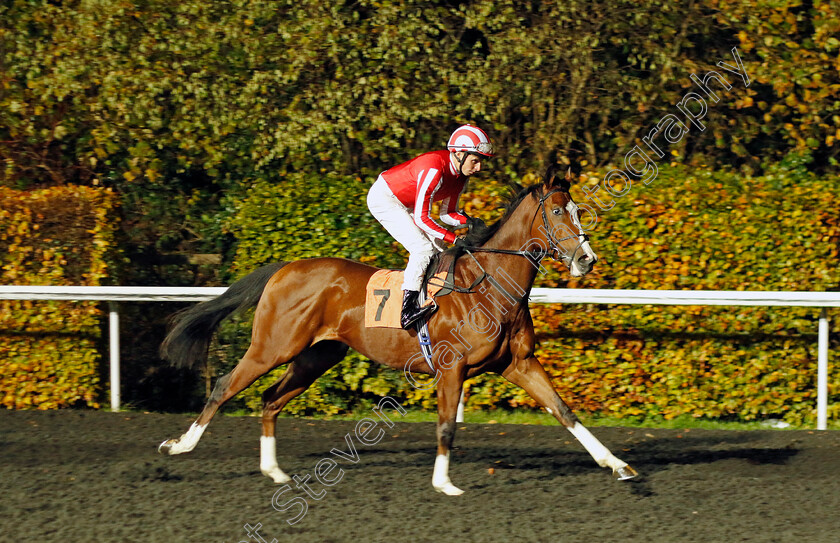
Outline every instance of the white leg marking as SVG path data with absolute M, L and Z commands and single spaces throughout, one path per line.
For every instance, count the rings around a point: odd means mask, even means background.
M 449 461 L 449 452 L 445 455 L 438 455 L 436 458 L 433 475 L 433 487 L 439 492 L 452 496 L 464 494 L 462 490 L 453 485 L 448 475 Z
M 592 456 L 598 465 L 602 467 L 609 467 L 615 470 L 627 466 L 627 464 L 616 457 L 593 435 L 578 421 L 574 427 L 569 429 L 570 431 L 586 449 Z
M 260 465 L 261 472 L 265 475 L 270 478 L 276 483 L 281 484 L 292 480 L 287 474 L 280 469 L 276 459 L 276 442 L 274 437 L 261 436 L 260 439 L 261 450 Z
M 206 428 L 207 425 L 199 425 L 194 422 L 185 434 L 173 442 L 172 440 L 165 441 L 161 446 L 162 448 L 165 444 L 170 443 L 170 447 L 167 452 L 171 455 L 184 453 L 192 451 L 197 444 Z

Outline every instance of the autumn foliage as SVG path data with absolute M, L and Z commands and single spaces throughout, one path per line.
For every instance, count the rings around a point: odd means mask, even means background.
M 511 181 L 526 184 L 550 161 L 567 157 L 584 164 L 584 184 L 594 188 L 690 92 L 699 92 L 696 81 L 739 53 L 746 77 L 724 73 L 733 87 L 709 105 L 703 124 L 666 148 L 653 184 L 637 184 L 600 218 L 591 238 L 602 259 L 593 276 L 571 282 L 559 268 L 539 279 L 539 286 L 668 289 L 831 290 L 837 287 L 837 174 L 840 133 L 840 3 L 766 0 L 638 1 L 362 1 L 348 3 L 270 0 L 53 2 L 14 0 L 0 3 L 0 186 L 18 190 L 57 187 L 44 192 L 2 192 L 2 283 L 94 285 L 113 275 L 101 256 L 115 247 L 113 228 L 121 229 L 119 249 L 137 264 L 124 270 L 126 285 L 221 285 L 266 262 L 316 256 L 344 256 L 386 267 L 403 266 L 405 254 L 368 214 L 363 197 L 378 173 L 421 152 L 441 148 L 456 125 L 469 122 L 485 127 L 500 152 L 473 182 L 466 211 L 492 221 Z M 566 397 L 581 410 L 634 415 L 783 416 L 796 422 L 813 418 L 816 312 L 803 309 L 534 306 L 543 357 Z M 94 347 L 100 321 L 92 303 L 3 304 L 0 331 L 19 343 L 8 343 L 2 399 L 6 406 L 90 404 L 96 384 Z M 401 394 L 414 404 L 432 405 L 432 396 L 409 387 L 398 372 L 384 372 L 354 353 L 289 409 L 332 413 L 350 407 L 364 395 Z M 498 377 L 469 382 L 470 406 L 531 405 L 528 398 Z M 232 367 L 248 340 L 247 323 L 226 325 L 211 355 L 211 377 Z M 153 341 L 138 340 L 125 355 L 133 372 L 167 381 Z M 138 338 L 161 337 L 166 309 L 142 310 L 134 321 Z M 164 261 L 189 254 L 221 254 L 223 264 L 201 272 Z M 58 361 L 77 360 L 86 384 L 58 390 Z M 71 214 L 90 228 L 50 227 L 53 218 L 72 225 Z M 119 227 L 99 216 L 119 204 Z M 76 344 L 57 332 L 62 317 L 68 322 Z M 244 397 L 255 408 L 261 382 Z M 837 400 L 836 372 L 829 381 L 832 400 Z M 29 351 L 36 340 L 55 344 Z M 88 192 L 75 186 L 107 187 Z
M 113 272 L 108 260 L 114 251 L 114 194 L 106 190 L 70 186 L 36 191 L 17 191 L 0 187 L 0 284 L 29 285 L 74 285 L 97 286 Z M 46 409 L 78 405 L 98 406 L 102 388 L 99 377 L 101 354 L 100 335 L 102 312 L 97 302 L 9 300 L 0 303 L 0 405 L 11 408 L 31 408 Z

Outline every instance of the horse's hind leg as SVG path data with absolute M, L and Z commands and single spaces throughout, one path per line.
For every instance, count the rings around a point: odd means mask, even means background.
M 210 396 L 204 408 L 196 420 L 180 438 L 166 440 L 157 449 L 163 454 L 173 455 L 189 452 L 194 449 L 210 421 L 221 406 L 237 394 L 252 384 L 255 380 L 283 362 L 283 360 L 269 359 L 262 350 L 253 344 L 232 371 L 218 379 Z
M 337 341 L 322 341 L 300 353 L 291 363 L 281 378 L 263 393 L 262 433 L 260 440 L 261 447 L 260 468 L 262 473 L 277 483 L 284 483 L 290 480 L 289 476 L 281 470 L 277 462 L 275 433 L 277 416 L 289 401 L 301 394 L 318 378 L 344 358 L 348 350 L 346 345 Z
M 625 462 L 616 457 L 596 438 L 581 423 L 577 417 L 555 391 L 547 374 L 537 358 L 531 356 L 512 363 L 501 374 L 508 380 L 521 387 L 572 433 L 591 455 L 599 466 L 611 468 L 615 477 L 619 480 L 631 479 L 637 475 L 636 471 Z

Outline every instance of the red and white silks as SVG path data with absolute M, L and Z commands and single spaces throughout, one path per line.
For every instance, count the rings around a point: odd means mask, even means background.
M 395 239 L 409 252 L 409 259 L 405 271 L 402 289 L 420 291 L 424 272 L 434 254 L 444 250 L 446 245 L 437 237 L 441 234 L 428 232 L 417 225 L 416 214 L 400 201 L 395 195 L 381 174 L 368 192 L 367 203 L 372 214 L 389 233 Z

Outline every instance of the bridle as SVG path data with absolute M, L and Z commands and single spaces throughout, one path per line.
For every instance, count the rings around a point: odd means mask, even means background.
M 546 255 L 551 254 L 551 258 L 556 261 L 562 259 L 563 250 L 558 245 L 563 241 L 575 238 L 580 240 L 569 258 L 569 263 L 573 262 L 577 253 L 589 239 L 588 235 L 582 231 L 577 234 L 558 239 L 554 237 L 549 226 L 545 203 L 548 198 L 558 192 L 566 192 L 559 188 L 551 190 L 540 198 L 538 208 L 535 212 L 531 222 L 531 230 L 538 213 L 541 212 L 546 236 L 550 246 L 547 251 L 542 249 L 534 251 L 511 250 L 464 246 L 460 246 L 473 260 L 482 272 L 469 287 L 464 288 L 453 284 L 448 286 L 458 293 L 476 293 L 475 288 L 482 282 L 487 279 L 497 288 L 507 293 L 499 283 L 489 274 L 472 253 L 479 252 L 524 256 L 537 263 L 541 261 Z M 511 299 L 514 298 L 508 294 Z
M 545 202 L 552 195 L 559 192 L 566 192 L 559 188 L 551 190 L 543 196 L 539 198 L 539 205 L 530 224 L 533 228 L 533 223 L 536 219 L 537 213 L 541 212 L 545 232 L 549 246 L 548 250 L 528 251 L 521 251 L 497 249 L 477 247 L 462 247 L 467 252 L 485 252 L 503 254 L 509 254 L 523 256 L 538 261 L 550 253 L 552 259 L 557 260 L 562 259 L 563 250 L 558 246 L 560 242 L 575 238 L 579 239 L 578 244 L 569 258 L 572 261 L 585 242 L 589 241 L 588 235 L 581 231 L 577 234 L 558 239 L 553 236 L 548 221 Z

